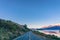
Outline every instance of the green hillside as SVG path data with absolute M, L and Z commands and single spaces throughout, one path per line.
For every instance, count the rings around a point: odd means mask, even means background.
M 53 35 L 51 36 L 52 35 L 47 35 L 39 32 L 37 31 L 33 31 L 29 29 L 28 30 L 26 23 L 25 25 L 21 25 L 11 21 L 7 20 L 0 19 L 0 40 L 12 40 L 17 37 L 22 35 L 29 31 L 31 31 L 35 34 L 41 37 L 44 37 L 48 39 L 46 40 L 51 40 L 49 39 L 56 40 L 60 40 L 60 38 L 57 37 Z
M 21 25 L 11 21 L 7 20 L 0 19 L 0 40 L 11 40 L 25 33 L 29 31 L 29 28 L 28 30 L 26 23 L 25 25 Z

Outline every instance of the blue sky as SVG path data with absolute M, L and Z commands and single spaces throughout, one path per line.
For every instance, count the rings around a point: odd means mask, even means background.
M 22 24 L 27 24 L 28 26 L 28 27 L 32 28 L 30 27 L 35 28 L 40 27 L 44 25 L 56 24 L 60 23 L 60 0 L 0 0 L 0 18 L 2 19 L 11 20 L 17 23 Z

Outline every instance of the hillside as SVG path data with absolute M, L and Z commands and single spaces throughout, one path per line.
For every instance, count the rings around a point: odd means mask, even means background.
M 26 23 L 25 25 L 21 25 L 16 23 L 9 20 L 0 19 L 0 40 L 12 40 L 20 36 L 21 36 L 26 33 L 30 31 L 34 32 L 33 33 L 41 37 L 44 37 L 48 39 L 50 39 L 54 40 L 52 39 L 57 40 L 57 39 L 60 40 L 60 38 L 57 38 L 57 37 L 53 35 L 54 36 L 44 34 L 36 31 L 32 31 L 33 30 L 28 29 Z
M 7 20 L 0 19 L 0 40 L 11 40 L 25 33 L 29 31 L 29 28 L 28 30 L 26 23 L 25 25 L 21 25 L 11 21 Z

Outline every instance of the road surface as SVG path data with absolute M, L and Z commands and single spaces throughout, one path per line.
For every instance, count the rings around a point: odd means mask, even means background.
M 15 40 L 49 40 L 43 37 L 39 37 L 33 33 L 31 32 L 27 32 L 27 33 L 14 39 Z

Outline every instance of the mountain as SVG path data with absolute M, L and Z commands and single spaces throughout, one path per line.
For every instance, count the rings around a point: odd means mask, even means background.
M 16 23 L 9 20 L 0 19 L 0 40 L 11 40 L 19 36 L 20 35 L 21 35 L 29 31 L 29 28 L 28 30 L 26 23 L 25 25 L 21 25 Z
M 49 27 L 37 29 L 38 30 L 60 30 L 60 26 L 47 26 Z
M 31 29 L 27 28 L 27 25 L 26 24 L 24 25 L 19 24 L 11 21 L 9 20 L 0 19 L 0 40 L 12 40 L 20 36 L 21 36 L 30 31 L 32 31 L 33 34 L 34 32 L 33 36 L 35 34 L 39 36 L 40 37 L 42 37 L 50 39 L 55 39 L 58 40 L 56 39 L 60 40 L 60 38 L 58 38 L 55 36 L 47 35 L 33 30 L 33 32 Z M 27 36 L 27 35 L 26 34 L 26 36 Z M 36 36 L 35 35 L 35 37 L 36 37 Z

